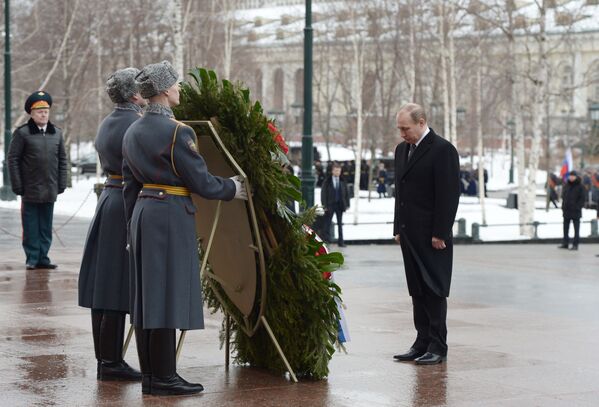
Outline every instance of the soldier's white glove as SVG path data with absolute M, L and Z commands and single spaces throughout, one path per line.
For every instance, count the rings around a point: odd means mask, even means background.
M 238 176 L 235 176 L 230 178 L 235 184 L 236 190 L 234 198 L 237 199 L 247 200 L 248 196 L 247 191 L 242 179 Z

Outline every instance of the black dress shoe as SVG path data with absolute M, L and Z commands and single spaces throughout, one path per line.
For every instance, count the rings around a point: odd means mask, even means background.
M 141 373 L 128 365 L 125 361 L 113 362 L 105 362 L 103 361 L 100 366 L 99 375 L 99 379 L 103 381 L 141 381 L 142 377 Z
M 47 264 L 38 264 L 37 263 L 36 268 L 41 269 L 56 269 L 58 265 L 50 263 L 45 263 Z
M 199 393 L 204 389 L 202 385 L 188 382 L 175 373 L 174 375 L 168 378 L 162 378 L 152 375 L 150 389 L 152 395 L 182 395 Z
M 572 246 L 569 250 L 577 251 L 578 250 L 578 246 Z
M 563 244 L 557 247 L 560 249 L 568 249 L 568 245 Z
M 142 394 L 151 394 L 151 375 L 149 374 L 143 374 L 142 377 Z
M 343 243 L 339 243 L 338 246 L 339 247 L 347 247 L 347 245 Z
M 32 264 L 26 264 L 26 270 L 33 270 L 37 269 L 37 266 Z
M 412 361 L 420 357 L 426 353 L 426 351 L 422 351 L 412 348 L 410 348 L 408 352 L 403 354 L 394 355 L 393 357 L 395 360 L 402 361 Z
M 425 354 L 415 360 L 416 365 L 430 365 L 439 364 L 446 360 L 446 358 L 447 357 L 436 354 L 430 352 L 426 352 Z

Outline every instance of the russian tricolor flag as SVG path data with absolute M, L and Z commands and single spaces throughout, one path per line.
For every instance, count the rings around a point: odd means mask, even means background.
M 572 152 L 570 147 L 566 151 L 565 155 L 560 172 L 560 174 L 561 178 L 565 181 L 569 174 L 573 169 L 573 165 Z

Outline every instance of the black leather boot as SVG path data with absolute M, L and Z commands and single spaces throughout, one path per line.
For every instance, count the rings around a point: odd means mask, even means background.
M 100 350 L 100 332 L 101 324 L 103 317 L 103 310 L 93 309 L 91 311 L 92 327 L 92 331 L 94 346 L 95 355 L 97 362 L 97 379 L 100 379 L 100 367 L 101 363 Z
M 150 335 L 150 360 L 152 368 L 151 391 L 151 395 L 182 395 L 199 393 L 204 389 L 202 385 L 187 382 L 176 373 L 176 360 L 175 329 L 153 329 Z
M 140 327 L 135 327 L 135 336 L 140 367 L 142 375 L 142 394 L 151 394 L 151 373 L 152 375 L 149 352 L 149 342 L 150 330 L 145 330 Z
M 101 326 L 100 341 L 100 349 L 102 362 L 100 366 L 100 380 L 135 381 L 140 381 L 142 377 L 141 373 L 129 366 L 122 358 L 123 341 L 124 337 L 125 313 L 112 311 L 105 311 Z

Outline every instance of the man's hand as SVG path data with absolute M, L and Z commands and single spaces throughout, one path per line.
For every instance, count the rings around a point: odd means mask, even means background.
M 398 234 L 394 236 L 394 241 L 395 239 L 396 243 L 400 244 L 400 234 Z
M 446 248 L 446 244 L 445 244 L 444 240 L 434 237 L 432 237 L 432 244 L 433 248 L 438 249 L 436 250 L 441 250 Z

